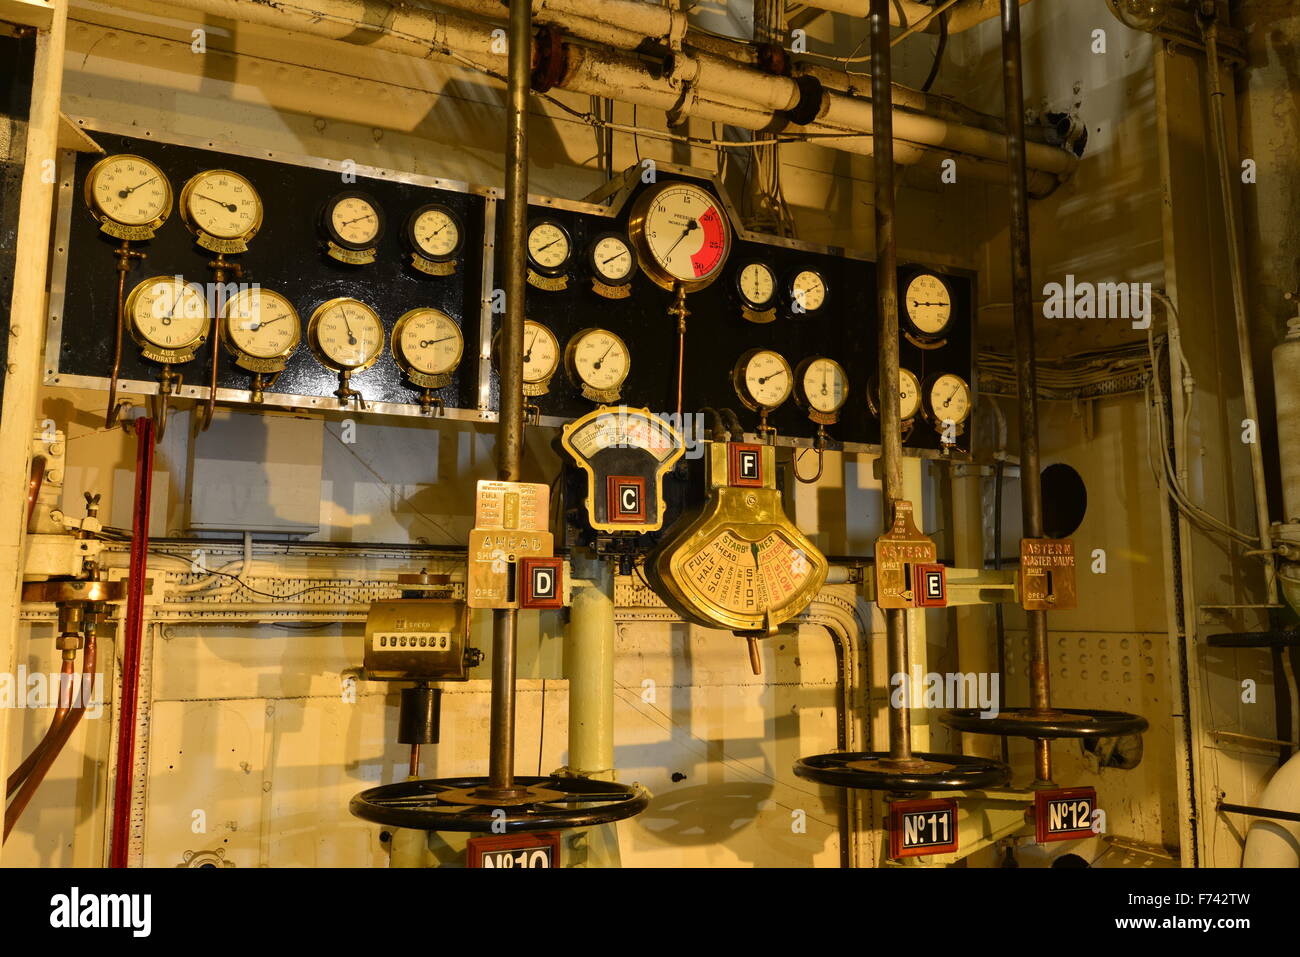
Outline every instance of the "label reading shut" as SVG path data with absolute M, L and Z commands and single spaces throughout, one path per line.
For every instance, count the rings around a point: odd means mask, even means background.
M 925 799 L 892 802 L 889 807 L 890 857 L 895 859 L 933 854 L 954 853 L 958 848 L 957 815 L 957 801 L 953 799 Z
M 558 866 L 559 856 L 559 834 L 547 832 L 493 837 L 472 838 L 467 843 L 467 867 L 476 868 L 514 869 L 523 868 L 551 869 Z
M 1035 796 L 1036 841 L 1041 844 L 1051 842 L 1074 840 L 1093 836 L 1093 815 L 1096 808 L 1096 791 L 1091 786 L 1037 791 Z

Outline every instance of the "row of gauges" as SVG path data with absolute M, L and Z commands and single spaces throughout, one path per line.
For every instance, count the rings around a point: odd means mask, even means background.
M 768 349 L 753 349 L 743 354 L 733 369 L 732 384 L 742 403 L 762 417 L 761 431 L 766 431 L 766 417 L 793 396 L 797 404 L 807 411 L 810 419 L 821 426 L 834 423 L 849 397 L 849 381 L 843 367 L 833 359 L 821 356 L 806 358 L 793 369 L 781 353 Z M 954 445 L 973 409 L 971 391 L 967 381 L 952 373 L 940 373 L 927 378 L 924 383 L 909 369 L 899 369 L 898 391 L 902 426 L 906 435 L 918 414 L 933 426 L 947 445 Z M 874 378 L 867 386 L 867 402 L 872 414 L 879 416 L 879 391 Z

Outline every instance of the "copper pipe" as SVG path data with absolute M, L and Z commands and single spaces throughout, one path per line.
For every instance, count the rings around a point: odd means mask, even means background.
M 419 744 L 411 744 L 410 751 L 408 773 L 411 778 L 419 778 L 421 748 Z
M 34 763 L 17 794 L 6 809 L 4 825 L 3 840 L 7 838 L 85 713 L 93 682 L 96 659 L 96 634 L 92 629 L 86 636 L 82 662 L 82 696 L 78 707 L 71 709 L 48 734 L 46 746 Z
M 59 703 L 46 733 L 23 762 L 9 775 L 6 784 L 6 799 L 11 796 L 28 776 L 40 757 L 48 747 L 53 735 L 68 713 L 71 705 L 72 687 L 71 682 L 63 679 L 64 675 L 75 679 L 75 659 L 66 659 L 62 661 Z M 67 701 L 65 702 L 65 687 Z
M 117 261 L 116 269 L 118 274 L 115 317 L 116 315 L 113 361 L 105 420 L 105 428 L 112 428 L 116 423 L 116 394 L 120 373 L 124 320 L 125 279 L 133 258 L 142 259 L 145 254 L 138 252 L 133 252 L 128 241 L 124 240 L 115 250 Z
M 35 456 L 32 461 L 30 473 L 25 527 L 30 525 L 36 503 L 43 484 L 46 466 L 46 459 L 42 456 Z

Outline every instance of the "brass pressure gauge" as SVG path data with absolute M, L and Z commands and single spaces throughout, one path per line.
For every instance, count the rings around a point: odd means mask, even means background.
M 353 298 L 336 298 L 321 304 L 313 313 L 308 324 L 308 343 L 317 360 L 325 367 L 340 374 L 340 387 L 335 393 L 341 406 L 352 400 L 361 401 L 361 394 L 350 387 L 351 376 L 372 366 L 382 354 L 385 343 L 385 332 L 379 315 L 369 306 Z
M 452 275 L 456 269 L 456 261 L 464 246 L 464 228 L 460 216 L 451 208 L 441 204 L 428 204 L 417 209 L 409 217 L 406 224 L 406 240 L 412 251 L 412 266 L 418 270 L 431 275 Z
M 118 154 L 101 159 L 89 170 L 84 183 L 85 202 L 104 233 L 123 240 L 138 241 L 150 239 L 171 213 L 173 199 L 172 188 L 165 174 L 149 160 L 130 154 Z
M 771 266 L 761 261 L 752 261 L 747 263 L 738 270 L 735 277 L 736 291 L 741 303 L 743 317 L 750 322 L 765 323 L 773 321 L 776 315 L 775 304 L 777 296 L 777 282 L 775 272 Z
M 145 357 L 156 362 L 171 365 L 190 361 L 209 335 L 211 319 L 201 287 L 187 282 L 179 276 L 156 276 L 141 282 L 130 293 L 125 302 L 125 316 L 131 335 L 140 346 Z
M 940 373 L 928 379 L 922 389 L 922 413 L 940 435 L 942 443 L 946 446 L 956 445 L 956 438 L 964 432 L 964 424 L 970 416 L 973 406 L 972 394 L 968 383 L 958 375 L 951 373 Z
M 825 279 L 821 273 L 814 269 L 807 268 L 796 271 L 789 281 L 785 290 L 785 294 L 789 310 L 794 315 L 810 315 L 818 313 L 826 304 L 828 296 L 828 287 Z
M 245 177 L 228 170 L 214 169 L 195 174 L 184 186 L 180 198 L 180 214 L 185 224 L 195 236 L 198 245 L 219 253 L 237 253 L 246 251 L 248 243 L 259 230 L 263 219 L 263 204 L 255 188 Z
M 589 328 L 576 333 L 570 340 L 565 349 L 565 365 L 571 381 L 580 388 L 584 397 L 599 403 L 611 403 L 618 400 L 622 386 L 630 371 L 630 355 L 626 343 L 615 333 L 599 328 Z
M 950 290 L 940 277 L 929 273 L 922 273 L 913 277 L 909 282 L 904 293 L 904 335 L 914 344 L 922 348 L 936 348 L 944 344 L 946 333 L 951 321 L 952 300 Z
M 837 413 L 847 400 L 848 390 L 847 374 L 839 363 L 827 357 L 812 357 L 801 362 L 795 373 L 795 401 L 807 411 L 809 419 L 821 425 L 832 424 L 837 420 Z
M 751 410 L 769 413 L 784 403 L 790 397 L 794 383 L 794 375 L 787 361 L 776 351 L 764 349 L 754 349 L 743 354 L 733 369 L 732 378 L 733 387 L 743 404 Z
M 549 328 L 532 320 L 525 320 L 522 363 L 523 395 L 528 396 L 539 396 L 547 393 L 551 379 L 558 368 L 560 357 L 559 341 Z M 500 350 L 501 330 L 493 338 L 492 351 L 492 361 L 497 373 L 501 375 Z
M 408 311 L 399 318 L 392 332 L 392 350 L 395 361 L 409 380 L 416 385 L 426 389 L 442 388 L 449 384 L 463 356 L 464 344 L 462 332 L 456 322 L 444 312 L 433 308 L 421 307 Z
M 921 387 L 918 378 L 909 369 L 899 368 L 898 392 L 901 421 L 906 428 L 920 410 L 921 400 Z M 881 411 L 877 385 L 877 381 L 873 379 L 868 388 L 868 405 L 874 415 L 879 416 Z
M 589 247 L 588 262 L 591 271 L 593 291 L 608 299 L 620 299 L 630 297 L 630 287 L 637 268 L 637 257 L 626 237 L 622 233 L 608 232 L 596 237 Z
M 568 271 L 573 251 L 573 244 L 568 229 L 558 220 L 546 218 L 533 221 L 529 226 L 526 239 L 527 275 L 528 282 L 538 288 L 553 291 L 568 288 Z
M 720 275 L 731 249 L 732 235 L 727 216 L 719 199 L 703 187 L 687 181 L 669 181 L 647 188 L 638 198 L 629 217 L 629 233 L 639 255 L 641 266 L 652 281 L 666 290 L 680 289 L 689 292 L 706 287 Z
M 254 373 L 251 391 L 252 402 L 262 402 L 268 376 L 274 377 L 284 370 L 289 357 L 297 347 L 301 338 L 301 324 L 299 315 L 287 298 L 276 292 L 257 285 L 241 291 L 227 302 L 222 314 L 219 328 L 222 340 L 235 359 L 235 364 Z
M 385 224 L 384 214 L 378 202 L 369 194 L 360 190 L 348 190 L 337 193 L 327 201 L 322 211 L 321 224 L 326 236 L 326 252 L 332 259 L 349 264 L 358 265 L 375 262 L 377 246 L 382 236 Z

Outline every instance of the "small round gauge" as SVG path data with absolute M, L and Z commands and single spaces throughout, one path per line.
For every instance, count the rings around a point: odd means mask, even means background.
M 941 336 L 947 328 L 951 319 L 952 299 L 947 286 L 938 276 L 924 272 L 911 279 L 904 294 L 905 316 L 913 331 L 921 337 L 933 339 Z
M 948 422 L 960 425 L 968 418 L 972 410 L 972 398 L 969 385 L 960 376 L 950 373 L 943 373 L 935 376 L 926 383 L 923 392 L 923 399 L 926 412 L 933 423 L 938 426 Z
M 567 345 L 565 354 L 566 366 L 572 378 L 593 391 L 608 393 L 618 391 L 630 372 L 630 354 L 624 341 L 615 333 L 599 328 L 591 328 L 576 333 Z
M 733 371 L 733 385 L 742 402 L 749 408 L 755 411 L 775 409 L 784 403 L 790 395 L 794 384 L 792 371 L 787 361 L 777 352 L 764 349 L 755 349 L 742 354 Z
M 309 322 L 309 344 L 322 364 L 337 371 L 354 372 L 364 370 L 374 363 L 382 353 L 385 345 L 385 333 L 380 318 L 373 308 L 353 298 L 336 298 L 321 304 L 313 313 Z
M 591 245 L 589 251 L 589 264 L 593 274 L 599 281 L 612 286 L 624 285 L 631 281 L 635 273 L 637 263 L 635 255 L 626 237 L 621 234 L 612 232 L 599 235 Z
M 301 338 L 300 318 L 289 300 L 281 294 L 259 286 L 250 286 L 227 301 L 222 314 L 221 332 L 224 340 L 233 352 L 258 360 L 269 360 L 287 357 L 297 346 Z
M 547 219 L 532 222 L 527 235 L 527 255 L 529 263 L 536 272 L 552 277 L 561 275 L 565 272 L 572 253 L 572 241 L 566 228 L 558 221 Z
M 920 411 L 921 399 L 921 387 L 918 378 L 908 369 L 900 368 L 898 392 L 899 397 L 900 419 L 905 422 L 913 418 Z M 870 393 L 868 397 L 869 406 L 874 414 L 880 415 L 880 408 L 876 393 L 876 383 L 874 379 L 870 386 Z
M 452 318 L 440 310 L 427 307 L 420 307 L 409 311 L 401 316 L 394 327 L 392 335 L 392 350 L 399 367 L 408 372 L 412 371 L 428 376 L 448 375 L 459 365 L 465 348 L 461 329 Z
M 558 340 L 552 331 L 540 323 L 530 320 L 524 320 L 523 364 L 522 376 L 525 385 L 534 385 L 545 382 L 551 378 L 558 367 L 560 356 L 560 350 Z M 498 332 L 494 343 L 493 358 L 499 368 L 499 345 L 501 332 Z
M 827 285 L 823 277 L 818 271 L 811 269 L 802 269 L 794 274 L 787 289 L 787 295 L 792 311 L 798 314 L 805 314 L 817 312 L 824 306 L 828 293 Z
M 383 210 L 375 199 L 363 191 L 348 190 L 336 194 L 325 203 L 322 220 L 326 233 L 335 244 L 346 249 L 356 251 L 374 248 L 381 237 L 385 222 Z
M 260 197 L 250 181 L 238 174 L 228 170 L 215 169 L 198 173 L 187 182 L 181 193 L 180 210 L 183 219 L 192 232 L 203 233 L 220 240 L 241 240 L 246 242 L 256 234 L 262 223 L 263 207 Z
M 464 241 L 464 231 L 459 215 L 449 207 L 439 204 L 428 204 L 417 209 L 409 217 L 406 226 L 406 237 L 412 248 L 423 257 L 434 262 L 445 262 L 456 258 L 462 249 Z
M 155 229 L 165 221 L 172 208 L 172 190 L 166 175 L 152 162 L 133 154 L 118 154 L 101 159 L 91 168 L 85 180 L 85 201 L 97 219 L 128 227 Z
M 848 390 L 847 376 L 840 363 L 825 357 L 814 357 L 803 361 L 796 372 L 797 397 L 803 405 L 814 412 L 830 415 L 838 411 L 846 402 Z
M 765 310 L 771 306 L 776 294 L 776 278 L 773 269 L 764 262 L 752 261 L 743 266 L 736 274 L 736 285 L 737 291 L 745 305 L 754 310 Z
M 723 269 L 731 248 L 732 238 L 728 219 L 719 200 L 702 186 L 686 181 L 671 181 L 648 188 L 637 200 L 629 219 L 629 233 L 639 253 L 642 267 L 653 281 L 669 291 L 680 285 L 686 292 L 702 288 L 716 279 Z
M 157 276 L 143 281 L 132 290 L 125 303 L 125 312 L 135 338 L 143 345 L 150 345 L 171 352 L 191 352 L 206 339 L 210 323 L 206 301 L 201 286 L 186 283 L 183 278 L 176 276 Z

